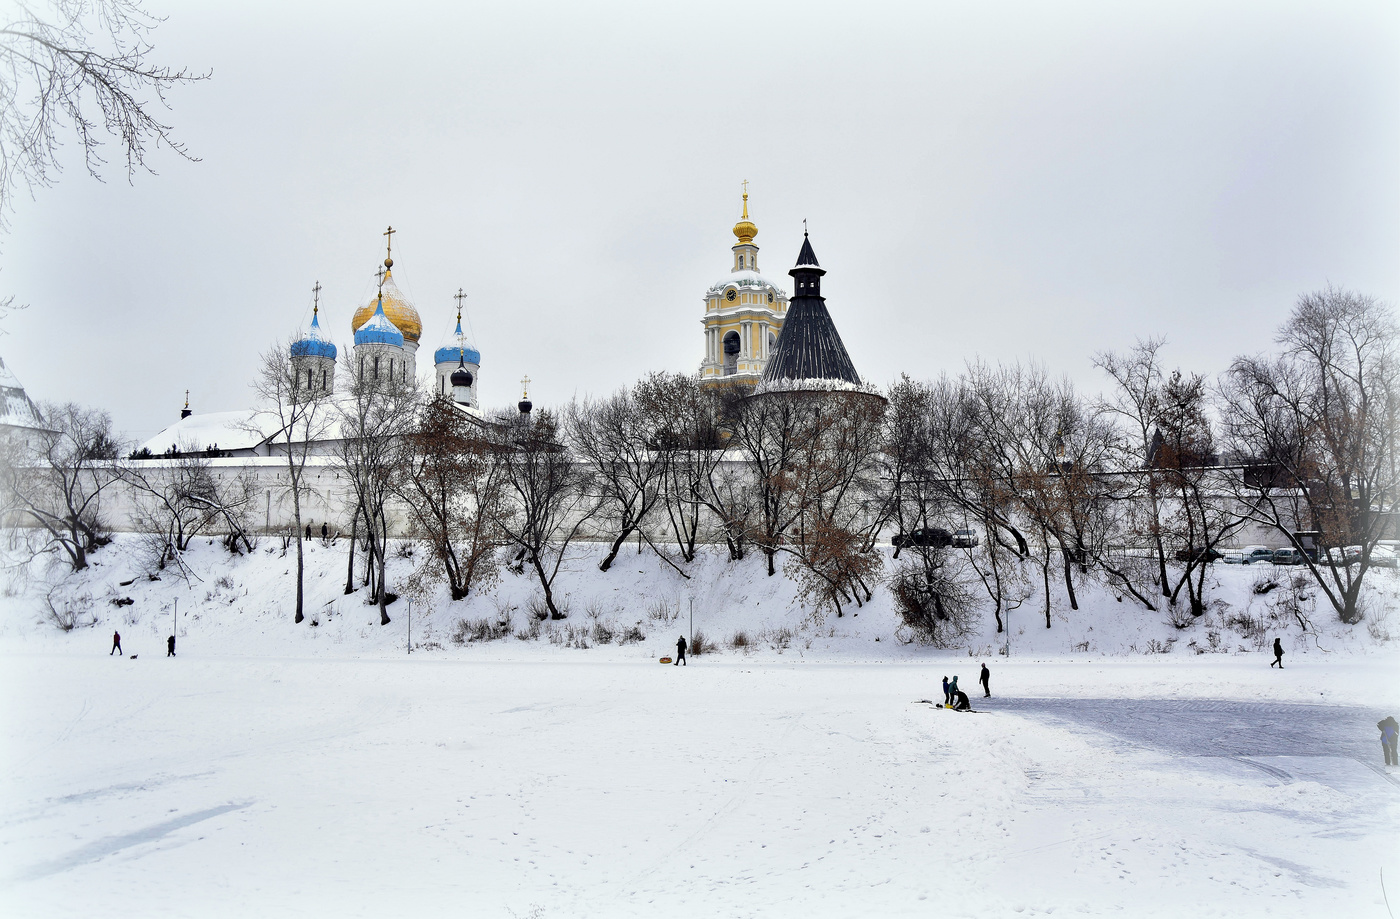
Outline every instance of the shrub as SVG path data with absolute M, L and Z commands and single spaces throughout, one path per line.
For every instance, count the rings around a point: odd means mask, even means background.
M 645 640 L 646 636 L 639 623 L 634 625 L 629 626 L 618 635 L 617 641 L 619 645 L 624 645 L 634 643 L 639 643 Z
M 613 626 L 609 623 L 599 620 L 595 620 L 592 627 L 592 640 L 598 644 L 608 644 L 612 642 L 615 634 Z
M 1263 575 L 1256 579 L 1251 589 L 1255 595 L 1265 595 L 1279 587 L 1278 581 L 1271 576 L 1267 575 Z
M 56 591 L 52 591 L 45 597 L 45 607 L 44 618 L 62 631 L 68 632 L 78 628 L 90 627 L 96 624 L 96 617 L 89 612 L 92 598 L 85 596 L 71 601 L 54 599 Z
M 765 642 L 772 648 L 780 652 L 788 648 L 794 636 L 790 628 L 783 627 L 766 629 L 759 632 L 758 637 L 759 641 Z
M 892 577 L 891 588 L 902 625 L 913 637 L 902 640 L 926 643 L 939 648 L 948 648 L 969 632 L 974 624 L 974 597 L 968 586 L 944 565 L 928 570 L 919 562 L 899 566 Z
M 457 619 L 450 641 L 459 646 L 469 642 L 478 641 L 489 641 L 504 638 L 510 635 L 512 631 L 512 624 L 509 619 L 493 621 L 483 618 L 473 620 Z
M 729 643 L 734 650 L 747 649 L 751 643 L 748 633 L 744 630 L 738 630 L 731 637 Z
M 549 618 L 550 613 L 547 605 L 542 597 L 532 596 L 526 605 L 529 612 L 534 619 L 543 621 Z
M 688 646 L 688 655 L 693 657 L 709 652 L 709 643 L 703 631 L 696 630 L 693 634 Z
M 1151 654 L 1167 654 L 1171 652 L 1173 643 L 1160 641 L 1156 639 L 1149 639 L 1146 653 Z
M 516 632 L 515 636 L 518 640 L 525 641 L 539 639 L 541 632 L 541 620 L 533 616 L 529 619 L 527 627 Z
M 673 609 L 668 601 L 660 599 L 653 601 L 648 608 L 647 615 L 650 620 L 666 623 L 674 622 L 679 615 L 679 608 Z

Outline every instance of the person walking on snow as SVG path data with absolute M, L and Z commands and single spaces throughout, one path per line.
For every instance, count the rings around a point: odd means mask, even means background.
M 673 665 L 678 666 L 683 663 L 686 663 L 686 653 L 687 643 L 685 637 L 681 635 L 677 642 L 677 658 Z
M 113 654 L 122 655 L 121 640 L 120 633 L 114 630 L 113 641 L 113 648 L 109 653 L 109 657 Z
M 942 685 L 944 697 L 944 706 L 951 706 L 952 698 L 948 677 L 944 676 L 942 679 Z
M 984 688 L 984 697 L 990 697 L 990 691 L 989 687 L 990 673 L 984 662 L 981 667 L 979 682 Z
M 1381 740 L 1386 766 L 1400 766 L 1400 757 L 1397 757 L 1397 740 L 1400 736 L 1400 725 L 1393 716 L 1388 716 L 1377 724 L 1381 732 Z
M 1275 656 L 1275 660 L 1270 664 L 1271 668 L 1276 665 L 1283 670 L 1282 660 L 1284 652 L 1281 642 L 1281 638 L 1276 637 L 1273 648 Z
M 175 648 L 176 640 L 174 635 L 172 635 L 167 638 L 168 657 L 176 656 L 175 653 Z

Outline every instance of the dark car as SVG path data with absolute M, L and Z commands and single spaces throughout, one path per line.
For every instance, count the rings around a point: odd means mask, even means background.
M 1223 558 L 1224 554 L 1214 549 L 1180 549 L 1175 554 L 1175 559 L 1180 562 L 1184 562 L 1190 559 L 1197 564 L 1214 562 Z
M 892 539 L 892 544 L 898 548 L 906 548 L 912 546 L 937 547 L 946 547 L 952 545 L 952 534 L 945 529 L 935 527 L 915 529 L 906 534 L 896 534 Z

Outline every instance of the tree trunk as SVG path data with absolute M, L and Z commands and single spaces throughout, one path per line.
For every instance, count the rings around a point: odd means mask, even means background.
M 1071 554 L 1062 547 L 1062 556 L 1064 568 L 1064 578 L 1068 596 L 1072 610 L 1078 610 L 1077 599 L 1072 579 L 1071 565 L 1072 561 Z
M 359 513 L 357 509 L 352 519 L 352 532 L 349 544 L 349 555 L 347 569 L 347 577 L 344 590 L 344 594 L 348 595 L 354 592 L 354 574 L 355 548 L 357 542 Z
M 599 570 L 605 572 L 609 570 L 616 557 L 627 538 L 633 531 L 634 527 L 629 526 L 624 528 L 612 544 L 609 552 L 605 558 L 599 563 Z

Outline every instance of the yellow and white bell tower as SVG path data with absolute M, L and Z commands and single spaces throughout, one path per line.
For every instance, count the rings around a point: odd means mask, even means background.
M 732 247 L 734 258 L 731 274 L 706 291 L 704 316 L 705 356 L 701 366 L 702 383 L 717 385 L 737 383 L 757 383 L 776 344 L 788 306 L 788 294 L 759 273 L 757 262 L 758 247 L 752 242 L 758 231 L 747 212 L 747 184 L 745 180 L 742 218 L 732 229 L 739 242 Z

